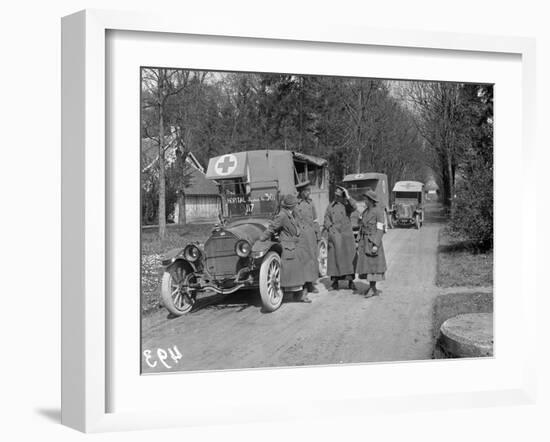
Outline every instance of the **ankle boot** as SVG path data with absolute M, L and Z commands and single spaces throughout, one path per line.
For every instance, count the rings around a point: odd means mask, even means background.
M 308 282 L 307 284 L 306 282 L 306 288 L 309 293 L 319 293 L 319 292 L 316 288 L 312 282 Z
M 307 303 L 311 303 L 313 301 L 307 297 L 308 292 L 306 288 L 305 287 L 300 293 L 297 300 L 299 302 Z

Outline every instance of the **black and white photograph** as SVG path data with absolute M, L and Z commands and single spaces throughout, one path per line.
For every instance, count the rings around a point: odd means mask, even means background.
M 141 67 L 140 95 L 141 307 L 141 374 L 157 373 L 393 362 L 454 358 L 493 357 L 493 85 L 437 81 L 308 75 L 289 73 L 234 72 L 158 67 Z
M 550 29 L 545 2 L 461 1 L 450 8 L 432 0 L 386 2 L 347 0 L 337 2 L 217 0 L 207 2 L 102 0 L 44 2 L 25 0 L 7 3 L 3 11 L 3 170 L 3 328 L 2 441 L 149 441 L 155 438 L 197 442 L 357 441 L 369 438 L 384 441 L 547 441 L 550 411 L 549 298 L 545 293 L 548 265 L 550 205 L 545 197 L 550 159 L 545 124 L 550 118 Z

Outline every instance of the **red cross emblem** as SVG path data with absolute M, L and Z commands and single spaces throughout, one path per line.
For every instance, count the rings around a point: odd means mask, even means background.
M 237 159 L 233 154 L 229 154 L 219 158 L 215 164 L 215 168 L 216 172 L 220 175 L 228 175 L 232 173 L 236 169 L 237 163 Z

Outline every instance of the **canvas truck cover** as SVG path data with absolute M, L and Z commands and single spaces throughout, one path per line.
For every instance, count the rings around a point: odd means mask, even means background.
M 412 181 L 400 181 L 395 183 L 393 190 L 393 192 L 422 192 L 423 190 L 424 184 L 420 182 Z
M 387 179 L 387 178 L 386 174 L 380 173 L 371 172 L 369 173 L 365 173 L 349 174 L 344 177 L 343 182 L 352 182 L 358 180 L 367 180 L 376 179 L 378 180 L 383 179 Z
M 241 152 L 239 153 L 231 153 L 215 157 L 210 159 L 207 170 L 206 178 L 214 180 L 232 178 L 238 178 L 247 177 L 248 173 L 247 156 L 247 152 Z
M 242 178 L 250 182 L 252 188 L 259 188 L 263 186 L 277 186 L 281 194 L 291 193 L 295 192 L 294 177 L 294 170 L 293 153 L 290 151 L 272 150 L 255 150 L 251 151 L 227 154 L 210 159 L 206 175 L 207 179 L 217 180 L 221 180 L 229 178 Z
M 316 157 L 298 152 L 293 152 L 293 157 L 299 160 L 301 160 L 314 165 L 320 167 L 324 166 L 328 164 L 327 160 L 322 158 Z

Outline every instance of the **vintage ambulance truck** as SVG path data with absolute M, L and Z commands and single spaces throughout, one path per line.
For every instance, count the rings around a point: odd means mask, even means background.
M 424 183 L 415 181 L 400 181 L 395 183 L 392 192 L 392 197 L 393 203 L 389 212 L 392 224 L 403 226 L 413 226 L 419 230 L 424 221 Z
M 226 154 L 210 159 L 206 176 L 217 184 L 222 200 L 220 220 L 203 246 L 191 244 L 172 250 L 163 257 L 164 272 L 161 291 L 162 303 L 172 314 L 179 316 L 191 311 L 199 292 L 209 290 L 223 294 L 231 294 L 243 288 L 259 288 L 263 311 L 271 312 L 279 308 L 283 299 L 283 294 L 280 284 L 281 245 L 275 241 L 263 241 L 260 246 L 255 243 L 279 209 L 279 200 L 282 195 L 296 192 L 295 184 L 307 180 L 311 182 L 311 196 L 319 219 L 323 216 L 329 203 L 327 160 L 296 152 L 275 150 L 256 150 Z M 318 242 L 319 254 L 319 275 L 326 275 L 327 242 L 322 237 Z
M 386 174 L 375 172 L 367 172 L 365 173 L 349 174 L 344 177 L 342 186 L 347 189 L 350 195 L 357 203 L 358 208 L 351 216 L 352 226 L 355 234 L 358 234 L 359 224 L 359 218 L 361 214 L 365 209 L 365 202 L 362 194 L 368 190 L 373 190 L 378 196 L 380 206 L 383 208 L 385 217 L 385 228 L 392 228 L 391 219 L 388 214 L 389 204 L 389 198 L 388 179 Z

